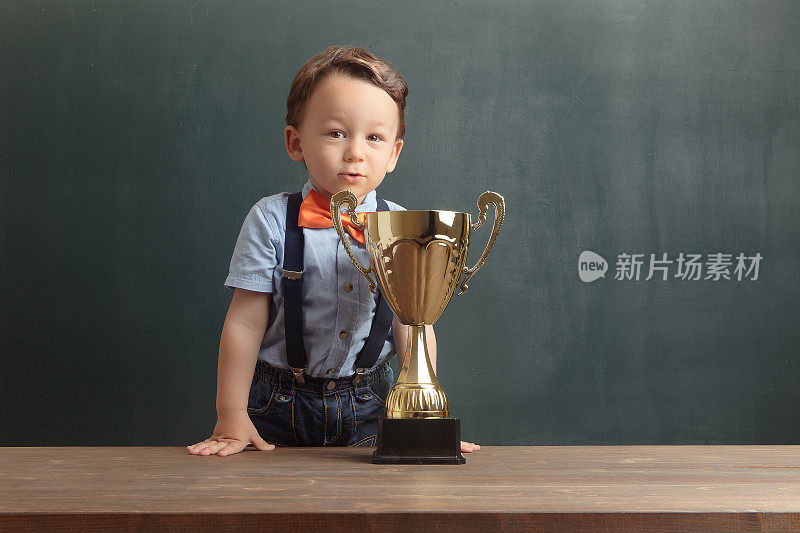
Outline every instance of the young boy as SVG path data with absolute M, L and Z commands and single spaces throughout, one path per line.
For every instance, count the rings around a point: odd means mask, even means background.
M 265 452 L 276 446 L 375 446 L 378 418 L 383 414 L 386 397 L 395 379 L 387 360 L 397 351 L 401 364 L 405 356 L 407 330 L 388 310 L 388 306 L 374 295 L 345 252 L 332 225 L 328 206 L 331 195 L 346 189 L 354 193 L 360 203 L 355 212 L 402 209 L 399 205 L 377 198 L 375 190 L 386 174 L 394 169 L 403 145 L 405 99 L 409 90 L 400 74 L 379 58 L 362 49 L 333 46 L 307 61 L 294 78 L 287 101 L 285 145 L 291 159 L 304 163 L 310 177 L 301 193 L 275 195 L 261 199 L 246 217 L 235 248 L 225 285 L 235 290 L 221 334 L 216 405 L 218 417 L 212 436 L 187 448 L 190 454 L 223 456 L 238 453 L 250 444 Z M 369 262 L 363 236 L 347 218 L 348 232 L 354 237 L 354 252 L 364 265 Z M 428 325 L 429 352 L 435 369 L 435 336 Z M 462 442 L 462 453 L 480 449 L 478 445 Z

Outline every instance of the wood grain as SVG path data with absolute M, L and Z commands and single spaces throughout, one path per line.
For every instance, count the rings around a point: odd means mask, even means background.
M 227 457 L 189 455 L 182 447 L 100 447 L 0 448 L 0 526 L 4 529 L 42 529 L 84 530 L 112 528 L 192 530 L 234 527 L 246 530 L 270 527 L 292 530 L 406 530 L 410 529 L 511 530 L 523 529 L 566 530 L 687 530 L 768 531 L 800 530 L 800 446 L 707 446 L 487 447 L 467 456 L 467 465 L 372 465 L 368 448 L 280 448 L 273 452 L 248 451 Z

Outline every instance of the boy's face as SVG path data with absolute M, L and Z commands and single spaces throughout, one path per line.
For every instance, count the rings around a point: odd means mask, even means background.
M 320 192 L 329 197 L 342 190 L 350 190 L 362 202 L 365 196 L 379 185 L 387 173 L 394 169 L 403 144 L 402 139 L 396 139 L 399 122 L 398 105 L 384 90 L 368 82 L 343 75 L 328 75 L 318 82 L 305 106 L 302 120 L 298 128 L 289 125 L 285 129 L 285 142 L 287 151 L 293 160 L 305 162 L 311 181 Z

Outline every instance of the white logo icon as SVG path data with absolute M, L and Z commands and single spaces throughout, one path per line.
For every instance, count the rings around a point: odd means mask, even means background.
M 580 279 L 584 282 L 592 282 L 599 278 L 604 277 L 608 269 L 608 264 L 604 258 L 594 252 L 588 251 L 584 251 L 580 254 L 578 266 Z

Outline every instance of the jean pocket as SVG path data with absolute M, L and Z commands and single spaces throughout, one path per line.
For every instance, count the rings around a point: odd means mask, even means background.
M 356 431 L 353 437 L 357 440 L 377 433 L 377 419 L 385 415 L 385 402 L 378 397 L 369 387 L 361 387 L 353 393 L 353 413 Z
M 393 371 L 390 366 L 380 380 L 379 379 L 369 385 L 368 389 L 381 404 L 381 405 L 385 405 L 390 390 L 394 383 L 394 376 Z
M 263 415 L 267 413 L 274 404 L 276 394 L 273 385 L 269 382 L 255 375 L 253 379 L 249 393 L 247 408 L 248 414 L 255 415 Z
M 356 402 L 367 402 L 371 401 L 376 400 L 380 401 L 380 399 L 370 387 L 367 386 L 356 389 L 355 396 Z

